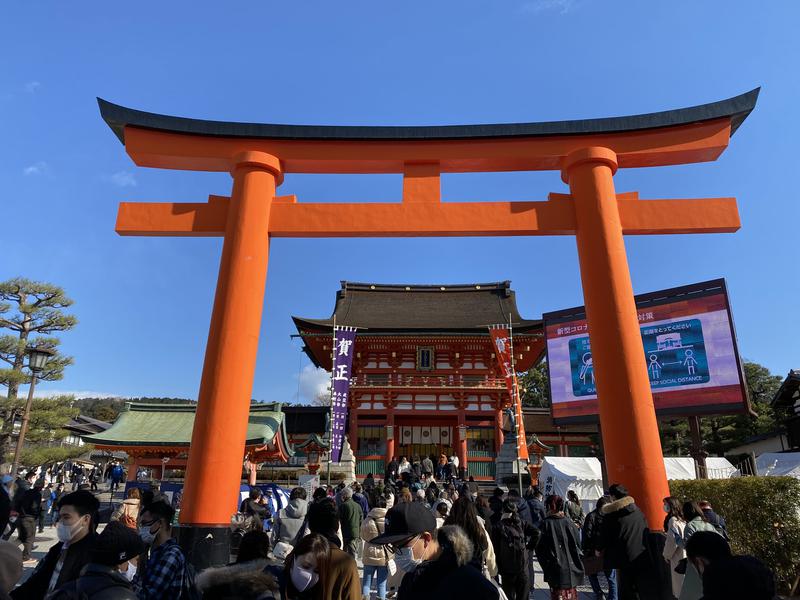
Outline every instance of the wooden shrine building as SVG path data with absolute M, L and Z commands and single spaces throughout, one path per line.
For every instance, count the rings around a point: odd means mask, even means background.
M 97 449 L 111 451 L 124 451 L 131 458 L 128 466 L 129 472 L 135 475 L 139 467 L 148 467 L 163 475 L 165 469 L 176 470 L 185 469 L 195 421 L 196 404 L 164 404 L 126 403 L 125 407 L 111 427 L 104 431 L 82 436 L 85 442 L 94 444 Z M 284 416 L 280 404 L 251 404 L 247 425 L 247 435 L 242 459 L 248 470 L 250 483 L 254 485 L 256 471 L 254 467 L 257 463 L 274 460 L 287 462 L 292 453 L 287 437 Z
M 347 438 L 356 458 L 356 474 L 381 473 L 392 456 L 456 455 L 475 479 L 494 480 L 495 458 L 502 443 L 503 410 L 511 405 L 510 395 L 496 363 L 488 325 L 512 323 L 514 352 L 517 371 L 528 370 L 545 351 L 541 321 L 521 318 L 510 282 L 457 285 L 390 285 L 343 282 L 330 319 L 293 318 L 313 365 L 331 371 L 333 325 L 357 327 L 349 398 Z

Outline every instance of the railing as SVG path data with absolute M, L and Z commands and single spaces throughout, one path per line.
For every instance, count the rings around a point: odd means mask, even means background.
M 467 467 L 468 475 L 476 477 L 488 477 L 495 478 L 495 462 L 485 461 L 486 462 L 469 461 Z
M 385 465 L 383 459 L 356 459 L 356 475 L 366 475 L 370 473 L 379 477 L 377 478 L 382 478 L 385 470 Z
M 351 380 L 351 387 L 397 387 L 420 388 L 435 388 L 450 387 L 455 388 L 500 389 L 505 388 L 505 379 L 491 378 L 479 375 L 435 375 L 389 374 L 359 374 Z
M 475 450 L 469 449 L 467 453 L 467 457 L 493 457 L 497 453 L 487 450 Z

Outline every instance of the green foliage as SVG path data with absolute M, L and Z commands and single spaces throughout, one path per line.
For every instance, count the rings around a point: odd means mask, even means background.
M 782 378 L 771 374 L 767 368 L 757 363 L 745 361 L 743 366 L 752 409 L 758 415 L 744 414 L 711 416 L 700 418 L 701 432 L 705 450 L 711 454 L 722 456 L 731 448 L 742 444 L 750 437 L 771 432 L 780 428 L 780 421 L 771 406 L 770 401 L 781 384 Z M 661 421 L 660 428 L 663 452 L 668 455 L 687 455 L 691 444 L 687 418 Z
M 64 461 L 73 458 L 77 457 L 93 450 L 93 446 L 89 445 L 85 445 L 80 447 L 74 446 L 26 446 L 21 454 L 21 464 L 26 465 L 35 466 Z
M 800 564 L 800 480 L 789 477 L 744 477 L 724 480 L 669 481 L 671 494 L 683 500 L 709 500 L 717 513 L 725 517 L 734 553 L 752 555 L 761 560 L 773 570 L 781 587 L 788 589 L 796 575 L 796 565 Z
M 16 399 L 19 385 L 28 383 L 31 376 L 23 371 L 25 351 L 29 345 L 43 346 L 55 350 L 61 341 L 57 337 L 51 337 L 53 333 L 71 330 L 77 323 L 76 316 L 64 314 L 64 309 L 72 305 L 72 300 L 68 298 L 62 288 L 48 283 L 32 281 L 24 278 L 15 278 L 0 283 L 0 329 L 9 330 L 9 334 L 0 336 L 0 360 L 9 366 L 0 369 L 0 384 L 8 386 L 8 397 L 12 402 Z M 62 379 L 64 368 L 73 362 L 72 358 L 58 353 L 48 361 L 42 373 L 38 374 L 39 379 L 51 381 Z
M 120 398 L 80 398 L 75 401 L 75 405 L 79 410 L 81 415 L 107 422 L 113 423 L 123 409 L 127 400 Z
M 128 401 L 136 403 L 159 404 L 196 404 L 196 400 L 192 399 L 182 398 L 160 397 L 139 397 L 135 398 L 130 398 L 126 400 Z
M 37 398 L 33 400 L 26 439 L 26 444 L 33 444 L 52 443 L 66 436 L 68 432 L 62 428 L 72 419 L 79 414 L 79 409 L 74 406 L 74 398 L 70 395 L 45 398 Z
M 550 407 L 550 395 L 549 378 L 546 361 L 543 361 L 538 364 L 533 366 L 530 370 L 520 375 L 518 379 L 520 394 L 523 406 L 528 406 L 544 408 Z

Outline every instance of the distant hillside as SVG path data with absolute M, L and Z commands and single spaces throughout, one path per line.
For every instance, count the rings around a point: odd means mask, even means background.
M 83 398 L 75 400 L 74 406 L 79 408 L 81 414 L 96 419 L 108 422 L 114 422 L 124 407 L 126 402 L 143 403 L 186 404 L 192 404 L 196 402 L 190 399 L 182 398 L 148 397 L 142 397 L 138 398 Z

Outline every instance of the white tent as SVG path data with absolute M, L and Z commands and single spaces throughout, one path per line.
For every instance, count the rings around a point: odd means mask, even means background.
M 689 457 L 664 457 L 664 462 L 668 480 L 691 480 L 696 479 L 695 463 L 693 458 Z
M 760 455 L 756 460 L 757 474 L 764 476 L 788 476 L 800 478 L 800 452 L 792 453 L 765 453 Z
M 545 495 L 556 494 L 565 498 L 568 490 L 574 490 L 580 499 L 583 509 L 587 513 L 595 508 L 596 500 L 603 495 L 602 471 L 599 459 L 592 457 L 545 457 L 539 475 L 539 485 Z M 696 479 L 694 460 L 690 457 L 665 457 L 664 461 L 668 479 L 675 480 Z
M 727 479 L 736 476 L 740 476 L 741 474 L 737 468 L 727 459 L 723 457 L 708 457 L 705 459 L 708 479 Z
M 602 473 L 599 459 L 592 457 L 545 457 L 539 475 L 539 485 L 545 496 L 555 494 L 565 498 L 568 490 L 574 490 L 580 499 L 583 509 L 586 514 L 595 508 L 595 501 L 603 495 Z

